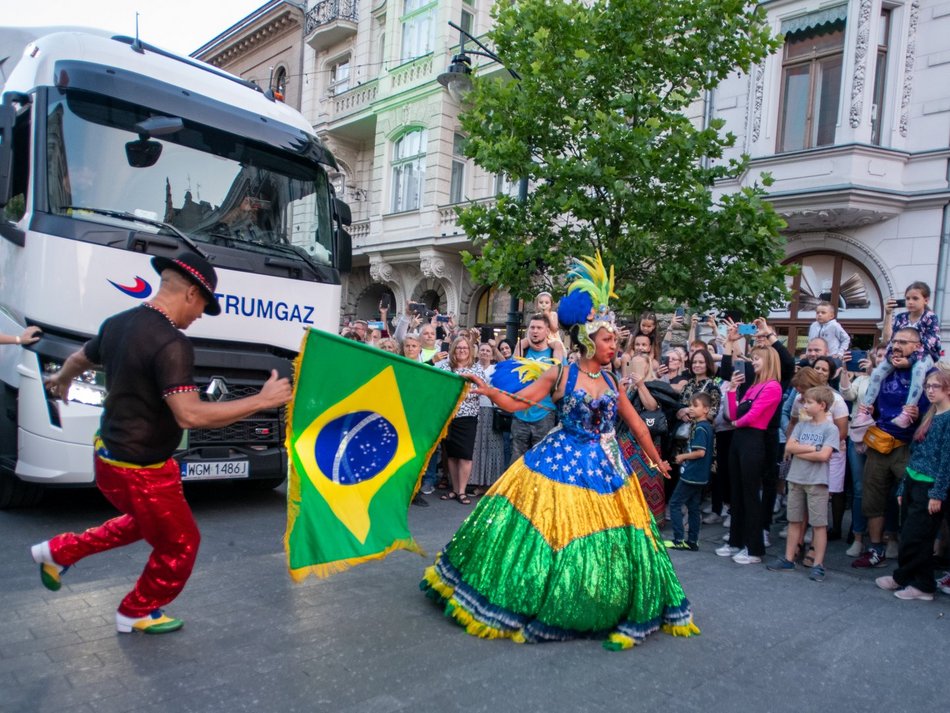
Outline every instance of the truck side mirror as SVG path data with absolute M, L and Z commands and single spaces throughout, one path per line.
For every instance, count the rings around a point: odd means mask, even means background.
M 341 224 L 348 226 L 352 224 L 352 215 L 351 210 L 348 204 L 338 198 L 334 197 L 334 209 Z
M 16 119 L 16 109 L 5 95 L 4 100 L 0 105 L 0 208 L 4 207 L 11 200 L 13 160 L 14 152 L 13 141 L 14 127 Z
M 352 242 L 350 234 L 341 226 L 338 226 L 337 233 L 337 264 L 338 270 L 342 273 L 349 273 L 352 269 Z

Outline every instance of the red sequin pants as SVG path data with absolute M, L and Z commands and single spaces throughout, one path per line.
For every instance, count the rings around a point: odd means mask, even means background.
M 161 468 L 124 468 L 111 465 L 96 457 L 95 462 L 96 485 L 105 496 L 123 514 L 83 533 L 64 533 L 50 540 L 51 555 L 58 564 L 71 565 L 86 556 L 132 543 L 144 538 L 153 549 L 145 568 L 132 591 L 124 598 L 117 610 L 124 615 L 136 618 L 144 616 L 172 601 L 183 589 L 192 571 L 200 542 L 199 531 L 183 493 L 180 469 L 175 459 L 169 459 Z

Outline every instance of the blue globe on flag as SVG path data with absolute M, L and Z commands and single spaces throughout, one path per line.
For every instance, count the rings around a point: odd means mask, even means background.
M 339 417 L 325 424 L 317 436 L 314 446 L 314 456 L 321 472 L 330 480 L 341 485 L 354 485 L 377 477 L 389 464 L 397 452 L 398 436 L 395 426 L 379 413 L 363 410 Z

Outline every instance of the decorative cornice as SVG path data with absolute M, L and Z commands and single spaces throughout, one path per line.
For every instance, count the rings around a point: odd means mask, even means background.
M 871 0 L 861 0 L 858 24 L 854 71 L 852 80 L 851 103 L 849 115 L 849 123 L 852 128 L 856 128 L 860 125 L 864 94 L 867 69 L 870 32 L 870 23 L 872 4 Z
M 204 60 L 213 66 L 222 67 L 237 58 L 278 35 L 288 32 L 301 25 L 300 18 L 290 10 L 285 10 L 284 12 L 259 26 L 234 37 L 231 42 L 220 51 Z
M 913 0 L 910 6 L 910 11 L 908 32 L 901 100 L 901 110 L 899 124 L 899 132 L 902 137 L 906 137 L 908 132 L 910 100 L 913 80 L 913 73 L 916 51 L 916 36 L 919 17 L 920 0 Z

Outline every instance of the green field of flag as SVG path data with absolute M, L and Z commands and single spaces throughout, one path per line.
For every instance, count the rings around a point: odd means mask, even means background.
M 368 560 L 381 558 L 397 548 L 421 552 L 408 531 L 407 514 L 421 474 L 469 385 L 459 376 L 333 334 L 311 329 L 304 337 L 296 365 L 293 400 L 287 410 L 286 444 L 290 463 L 288 482 L 288 520 L 285 543 L 290 574 L 298 582 L 311 573 L 322 577 Z

